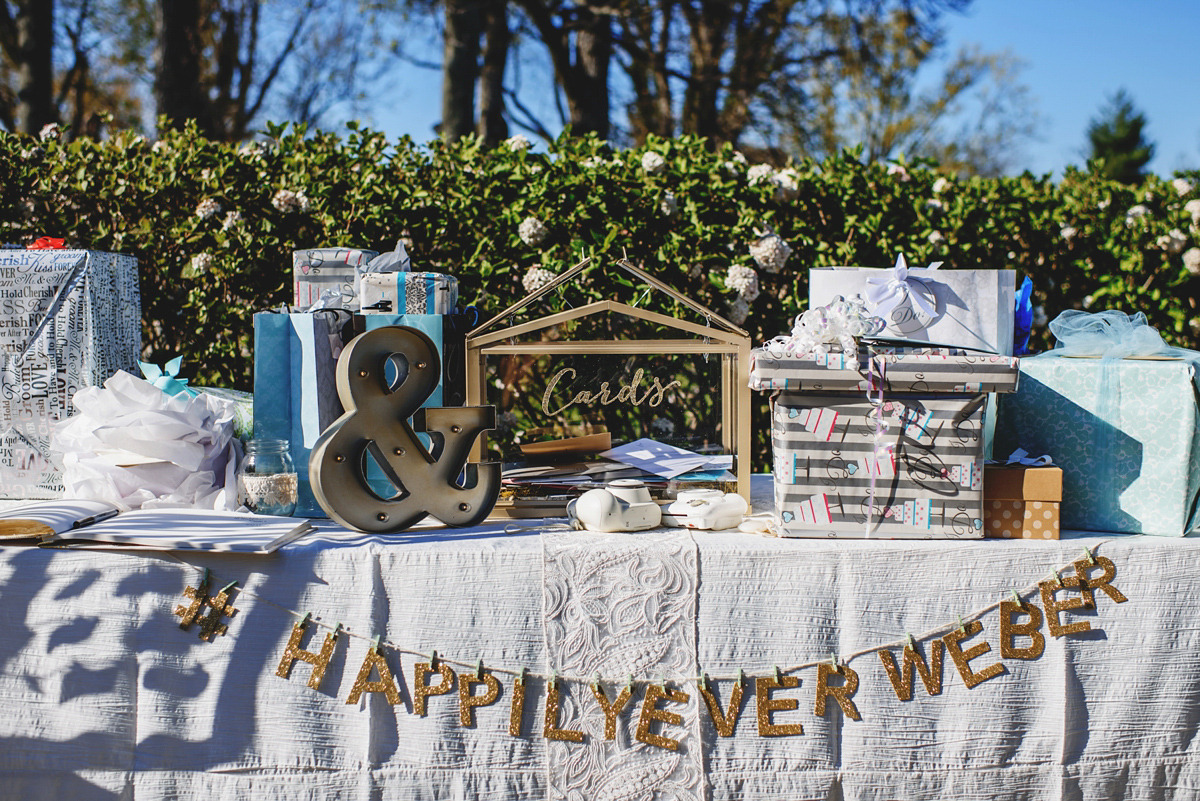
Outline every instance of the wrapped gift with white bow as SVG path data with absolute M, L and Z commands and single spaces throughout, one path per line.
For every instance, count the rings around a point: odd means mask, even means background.
M 983 496 L 983 415 L 989 392 L 1011 392 L 1016 387 L 1018 359 L 946 347 L 896 345 L 892 340 L 879 340 L 886 322 L 867 311 L 863 300 L 838 298 L 827 306 L 810 308 L 799 316 L 791 334 L 777 337 L 751 353 L 750 388 L 772 392 L 771 435 L 777 532 L 782 536 L 833 538 L 982 538 L 984 534 Z
M 888 325 L 882 335 L 953 347 L 963 347 L 1005 355 L 1013 354 L 1015 291 L 1015 272 L 1011 270 L 977 269 L 941 269 L 942 263 L 937 261 L 924 268 L 909 268 L 901 255 L 892 270 L 857 267 L 811 268 L 809 282 L 809 308 L 828 305 L 837 296 L 862 297 L 869 312 L 884 319 Z

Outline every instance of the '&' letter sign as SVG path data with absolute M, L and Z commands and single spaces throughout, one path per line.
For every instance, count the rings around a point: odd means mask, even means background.
M 467 464 L 468 452 L 479 435 L 495 425 L 494 406 L 420 409 L 436 387 L 440 376 L 440 359 L 433 343 L 424 333 L 406 326 L 377 328 L 354 339 L 341 355 L 337 367 L 337 387 L 345 413 L 320 436 L 310 454 L 310 477 L 315 498 L 330 517 L 345 526 L 363 531 L 384 533 L 404 530 L 430 514 L 447 525 L 468 526 L 482 521 L 493 509 L 500 487 L 500 465 L 495 463 Z M 398 492 L 395 498 L 383 499 L 370 488 L 366 475 L 368 451 Z M 392 390 L 384 374 L 388 362 L 397 360 L 408 369 Z M 418 425 L 431 437 L 431 449 L 424 447 L 407 419 L 423 410 L 423 426 L 418 415 Z

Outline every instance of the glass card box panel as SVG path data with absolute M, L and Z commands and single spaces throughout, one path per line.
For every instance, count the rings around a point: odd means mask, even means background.
M 586 260 L 467 335 L 467 404 L 495 404 L 498 428 L 487 435 L 486 457 L 512 465 L 580 460 L 585 467 L 601 451 L 648 437 L 711 458 L 711 476 L 736 480 L 736 490 L 745 495 L 749 492 L 749 335 L 623 259 L 614 265 L 639 282 L 631 288 L 626 275 L 623 288 L 634 290 L 634 305 L 603 299 L 530 319 L 529 311 L 536 300 L 577 278 L 590 262 Z
M 606 433 L 614 446 L 647 437 L 698 453 L 733 454 L 732 444 L 724 439 L 719 393 L 722 386 L 723 363 L 721 358 L 696 354 L 610 353 L 532 353 L 528 354 L 490 354 L 486 360 L 487 385 L 486 402 L 496 406 L 498 427 L 489 438 L 489 458 L 511 463 L 526 458 L 522 447 Z

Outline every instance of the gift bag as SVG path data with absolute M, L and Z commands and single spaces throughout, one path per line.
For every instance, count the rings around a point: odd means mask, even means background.
M 254 363 L 254 434 L 256 438 L 287 439 L 298 478 L 298 500 L 295 516 L 325 517 L 314 497 L 308 479 L 309 454 L 318 436 L 343 413 L 336 386 L 336 365 L 343 343 L 343 332 L 350 315 L 342 310 L 323 310 L 309 313 L 260 313 L 254 315 L 255 342 Z
M 949 346 L 970 348 L 1005 355 L 1013 354 L 1015 291 L 1015 273 L 1011 270 L 973 269 L 938 269 L 938 265 L 919 269 L 908 269 L 901 257 L 893 270 L 856 267 L 813 268 L 809 274 L 809 308 L 828 305 L 836 296 L 851 297 L 857 294 L 865 299 L 867 310 L 889 322 L 885 335 Z
M 97 386 L 121 370 L 136 373 L 141 344 L 141 312 L 136 259 L 130 255 L 69 249 L 32 250 L 0 249 L 0 498 L 29 499 L 58 497 L 63 489 L 60 472 L 50 455 L 49 446 L 53 425 L 72 413 L 72 397 L 83 387 Z

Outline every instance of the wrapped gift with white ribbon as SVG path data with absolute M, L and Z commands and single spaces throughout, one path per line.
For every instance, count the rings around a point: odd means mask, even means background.
M 888 322 L 883 335 L 927 342 L 939 345 L 970 348 L 1006 355 L 1013 354 L 1015 291 L 1015 272 L 1011 270 L 977 269 L 942 269 L 939 261 L 924 268 L 909 268 L 901 255 L 892 270 L 857 267 L 810 268 L 809 307 L 826 306 L 837 296 L 863 298 L 869 311 Z

